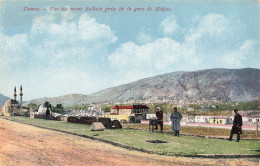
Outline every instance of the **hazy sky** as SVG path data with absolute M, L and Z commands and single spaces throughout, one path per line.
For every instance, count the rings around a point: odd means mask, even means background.
M 169 1 L 165 2 L 153 1 L 115 1 L 111 2 L 99 1 L 92 2 L 88 1 L 63 1 L 58 2 L 50 1 L 28 2 L 30 1 L 0 1 L 1 26 L 0 31 L 0 93 L 13 98 L 13 87 L 23 85 L 24 99 L 28 100 L 41 97 L 54 97 L 72 93 L 89 94 L 109 87 L 131 82 L 143 78 L 176 71 L 189 71 L 214 68 L 260 68 L 260 2 L 256 0 L 238 1 L 229 1 L 225 0 L 219 1 L 210 0 L 206 1 Z M 85 11 L 85 7 L 101 7 L 103 11 Z M 153 11 L 157 7 L 166 7 L 172 11 Z M 24 11 L 25 7 L 41 9 L 39 11 Z M 116 11 L 104 12 L 107 7 L 115 7 Z M 82 7 L 82 11 L 69 11 L 70 8 L 79 8 Z M 135 8 L 144 8 L 144 11 L 133 12 Z M 49 11 L 50 7 L 57 7 L 59 11 Z M 61 11 L 61 7 L 67 7 L 68 11 Z M 118 11 L 119 7 L 124 7 L 124 11 Z M 152 11 L 147 11 L 148 7 L 152 7 Z M 129 6 L 132 11 L 126 11 Z

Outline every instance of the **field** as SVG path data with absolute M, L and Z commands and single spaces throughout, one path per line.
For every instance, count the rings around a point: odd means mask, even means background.
M 256 155 L 260 156 L 260 140 L 243 140 L 238 143 L 234 141 L 230 142 L 226 140 L 201 138 L 200 137 L 184 136 L 176 137 L 171 134 L 167 133 L 150 133 L 144 130 L 137 130 L 126 128 L 114 130 L 108 129 L 104 131 L 91 131 L 89 125 L 78 124 L 56 121 L 40 119 L 34 119 L 23 117 L 0 117 L 2 118 L 9 119 L 15 121 L 49 128 L 84 135 L 91 137 L 94 137 L 98 139 L 115 143 L 129 149 L 136 149 L 150 153 L 165 155 L 191 156 L 210 155 Z M 149 140 L 161 140 L 169 142 L 167 143 L 160 143 L 156 144 L 145 142 Z
M 180 133 L 186 135 L 184 134 L 193 135 L 212 136 L 229 137 L 230 133 L 230 129 L 213 128 L 205 127 L 198 127 L 186 126 L 182 126 L 181 129 Z M 145 130 L 149 129 L 149 125 L 147 124 L 124 124 L 124 127 L 127 128 L 141 129 Z M 243 130 L 243 134 L 241 134 L 241 139 L 246 139 L 250 138 L 255 139 L 256 137 L 256 132 L 254 131 Z M 164 125 L 164 131 L 167 132 L 172 132 L 171 127 L 170 125 Z M 260 138 L 260 136 L 257 137 Z M 236 136 L 235 134 L 234 136 Z M 160 130 L 160 127 L 159 128 Z

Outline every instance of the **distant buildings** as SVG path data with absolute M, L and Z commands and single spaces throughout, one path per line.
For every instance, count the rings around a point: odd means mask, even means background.
M 116 105 L 112 107 L 109 115 L 104 116 L 112 119 L 116 119 L 121 121 L 130 122 L 139 122 L 143 119 L 146 119 L 146 116 L 149 111 L 149 107 L 148 107 L 145 105 L 126 105 L 122 106 L 118 105 Z M 132 118 L 134 119 L 131 119 Z
M 260 110 L 239 110 L 238 112 L 242 117 L 244 122 L 244 119 L 247 119 L 248 122 L 255 124 L 257 120 L 259 123 L 260 121 Z M 234 116 L 234 111 L 233 113 L 233 118 Z
M 117 105 L 111 108 L 111 112 L 110 112 L 111 114 L 126 115 L 136 115 L 134 116 L 140 115 L 145 118 L 146 118 L 146 114 L 148 113 L 149 109 L 150 108 L 145 105 L 129 105 L 121 106 Z
M 231 117 L 224 116 L 222 117 L 213 117 L 209 119 L 209 123 L 212 124 L 232 124 L 233 121 L 229 118 Z

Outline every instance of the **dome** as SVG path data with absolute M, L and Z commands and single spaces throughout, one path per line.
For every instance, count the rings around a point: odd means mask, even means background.
M 18 105 L 20 104 L 15 100 L 11 99 L 7 101 L 6 101 L 4 105 L 5 106 Z
M 44 102 L 46 103 L 41 104 L 38 109 L 38 113 L 45 114 L 47 109 L 47 106 L 50 106 L 49 102 Z M 52 112 L 51 109 L 52 108 L 48 108 L 50 109 L 50 114 Z

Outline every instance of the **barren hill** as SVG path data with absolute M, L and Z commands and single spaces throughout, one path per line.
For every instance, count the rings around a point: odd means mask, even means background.
M 260 69 L 246 68 L 244 69 L 213 69 L 188 72 L 174 72 L 147 78 L 127 84 L 110 88 L 88 95 L 69 95 L 52 98 L 44 98 L 31 101 L 33 103 L 41 103 L 47 100 L 53 103 L 61 103 L 65 105 L 85 104 L 96 103 L 134 102 L 138 101 L 142 102 L 147 101 L 161 102 L 186 103 L 196 103 L 219 102 L 228 102 L 253 101 L 257 100 L 260 101 Z
M 1 94 L 0 95 L 0 106 L 3 106 L 6 101 L 10 99 L 10 98 L 5 96 Z

